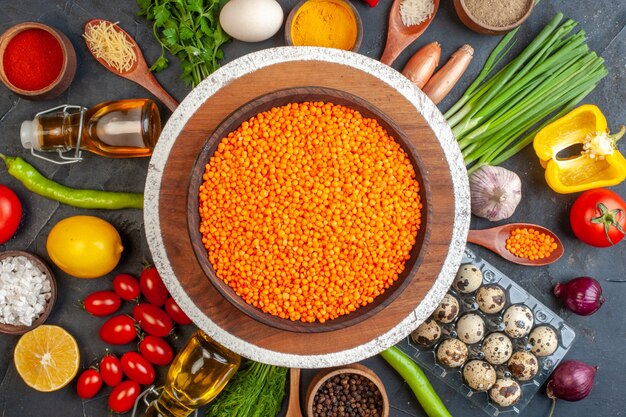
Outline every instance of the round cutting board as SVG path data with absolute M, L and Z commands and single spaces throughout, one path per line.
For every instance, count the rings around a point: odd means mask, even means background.
M 242 356 L 261 362 L 290 367 L 311 368 L 335 366 L 355 362 L 374 355 L 401 340 L 429 316 L 448 289 L 460 263 L 469 226 L 470 210 L 467 174 L 456 141 L 442 115 L 433 103 L 398 72 L 379 62 L 355 53 L 316 47 L 283 47 L 260 51 L 235 60 L 214 73 L 189 94 L 170 118 L 157 144 L 149 168 L 145 191 L 145 225 L 147 238 L 156 266 L 173 297 L 198 326 L 218 342 Z M 209 137 L 220 123 L 235 111 L 256 98 L 275 91 L 298 87 L 320 87 L 344 91 L 368 102 L 389 117 L 404 133 L 422 162 L 421 171 L 427 193 L 425 207 L 431 232 L 425 237 L 420 256 L 422 261 L 415 264 L 411 281 L 393 301 L 383 309 L 351 326 L 324 332 L 302 333 L 269 326 L 245 314 L 224 297 L 210 282 L 197 261 L 187 229 L 187 191 L 195 160 Z

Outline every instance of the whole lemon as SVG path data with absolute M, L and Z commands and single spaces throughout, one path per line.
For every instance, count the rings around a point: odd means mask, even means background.
M 48 236 L 46 247 L 51 260 L 63 271 L 75 277 L 82 278 L 95 278 L 103 276 L 112 271 L 119 262 L 123 248 L 120 236 L 114 226 L 102 219 L 92 216 L 73 216 L 62 220 L 53 227 Z

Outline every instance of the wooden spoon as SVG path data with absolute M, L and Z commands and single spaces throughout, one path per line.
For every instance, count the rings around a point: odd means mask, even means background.
M 436 15 L 439 5 L 439 0 L 433 0 L 434 6 L 433 12 L 430 17 L 418 25 L 406 26 L 402 21 L 400 13 L 400 4 L 402 0 L 394 0 L 390 10 L 389 16 L 388 31 L 386 45 L 380 60 L 383 63 L 390 66 L 405 48 L 418 38 L 428 27 Z
M 125 35 L 129 42 L 133 44 L 133 48 L 137 59 L 129 70 L 121 72 L 109 65 L 102 59 L 95 56 L 89 46 L 89 42 L 87 42 L 87 48 L 97 61 L 110 71 L 119 76 L 133 81 L 146 89 L 159 99 L 167 108 L 173 111 L 177 108 L 179 103 L 162 87 L 149 70 L 141 51 L 134 39 L 126 32 L 114 24 L 114 28 Z M 84 26 L 85 33 L 90 25 L 96 25 L 102 22 L 113 24 L 112 22 L 101 19 L 90 19 Z
M 548 229 L 538 225 L 523 223 L 512 223 L 493 228 L 480 230 L 470 230 L 468 237 L 468 242 L 474 243 L 482 246 L 498 254 L 507 260 L 519 264 L 529 266 L 542 266 L 550 264 L 559 259 L 564 254 L 564 247 L 558 236 Z M 548 235 L 554 239 L 558 246 L 547 258 L 534 260 L 522 258 L 516 256 L 506 249 L 506 241 L 510 236 L 511 231 L 517 228 L 532 228 Z
M 300 368 L 290 368 L 290 380 L 289 397 L 288 408 L 286 412 L 286 417 L 303 417 L 301 412 L 300 399 Z

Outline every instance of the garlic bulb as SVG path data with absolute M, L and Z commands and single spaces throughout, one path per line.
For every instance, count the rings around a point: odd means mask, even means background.
M 521 199 L 521 181 L 518 175 L 511 171 L 501 167 L 491 166 L 483 166 L 470 176 L 471 204 L 472 213 L 476 216 L 485 218 L 491 221 L 496 221 L 505 219 L 511 216 L 514 212 Z

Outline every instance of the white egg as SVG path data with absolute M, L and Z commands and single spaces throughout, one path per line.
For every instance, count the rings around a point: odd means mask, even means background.
M 284 14 L 282 9 L 278 2 L 274 0 L 230 0 L 222 9 L 219 16 L 220 24 L 225 32 L 232 37 L 238 40 L 246 42 L 259 42 L 270 38 L 278 32 L 282 26 Z

